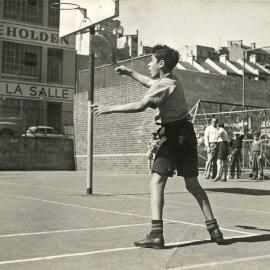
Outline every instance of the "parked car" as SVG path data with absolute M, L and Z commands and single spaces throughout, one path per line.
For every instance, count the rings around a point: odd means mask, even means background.
M 43 126 L 33 126 L 29 128 L 22 136 L 29 137 L 37 137 L 54 138 L 60 138 L 65 136 L 62 134 L 58 134 L 54 128 L 53 127 Z
M 14 117 L 7 117 L 5 118 L 1 117 L 0 120 L 0 137 L 19 136 L 25 129 L 23 119 Z

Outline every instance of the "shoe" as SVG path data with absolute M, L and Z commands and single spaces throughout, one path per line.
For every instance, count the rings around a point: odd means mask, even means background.
M 252 178 L 253 180 L 257 179 L 257 176 L 255 174 Z
M 242 177 L 239 175 L 238 174 L 237 179 L 240 179 Z
M 133 242 L 135 243 L 133 244 L 137 247 L 149 248 L 160 249 L 164 248 L 164 240 L 163 235 L 162 235 L 158 237 L 154 237 L 150 235 L 147 235 L 144 239 Z
M 221 232 L 217 223 L 216 219 L 212 219 L 214 220 L 209 220 L 205 222 L 206 226 L 211 238 L 211 241 L 215 242 L 219 245 L 224 243 L 224 240 L 222 232 Z
M 227 180 L 228 179 L 224 178 L 220 181 L 223 182 L 227 182 Z
M 229 176 L 229 179 L 234 179 L 234 176 Z
M 263 175 L 259 175 L 258 180 L 263 180 L 264 179 Z
M 213 179 L 212 178 L 211 182 L 216 182 L 222 179 L 219 177 L 217 177 Z

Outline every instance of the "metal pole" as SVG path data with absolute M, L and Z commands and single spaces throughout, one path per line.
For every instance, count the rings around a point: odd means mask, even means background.
M 242 78 L 242 82 L 243 80 L 242 87 L 242 106 L 244 110 L 245 108 L 245 51 L 243 51 L 243 69 L 242 73 L 243 71 Z
M 243 51 L 243 67 L 242 74 L 243 72 L 242 77 L 242 106 L 244 111 L 245 109 L 245 51 Z M 245 113 L 243 111 L 242 119 L 243 123 L 242 124 L 242 128 L 244 132 L 245 120 Z
M 89 80 L 88 101 L 88 115 L 87 136 L 87 190 L 86 194 L 92 194 L 93 192 L 93 114 L 91 113 L 91 109 L 90 105 L 92 105 L 94 100 L 94 60 L 95 58 L 93 50 L 93 37 L 95 33 L 95 27 L 91 27 L 89 31 Z

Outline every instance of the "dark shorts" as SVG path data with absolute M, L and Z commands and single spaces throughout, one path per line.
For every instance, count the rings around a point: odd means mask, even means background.
M 161 144 L 156 154 L 152 169 L 152 172 L 155 172 L 161 175 L 165 175 L 171 177 L 173 176 L 175 170 L 177 170 L 177 175 L 185 177 L 194 177 L 198 176 L 198 160 L 197 145 L 197 141 L 192 122 L 186 121 L 182 121 L 176 123 L 166 124 L 159 132 L 161 139 Z
M 229 154 L 229 147 L 227 142 L 223 141 L 222 142 L 218 142 L 218 146 L 217 144 L 218 150 L 217 155 L 217 159 L 224 160 L 226 160 Z

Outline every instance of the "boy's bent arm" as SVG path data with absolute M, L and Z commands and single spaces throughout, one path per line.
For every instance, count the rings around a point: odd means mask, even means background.
M 126 75 L 133 78 L 137 81 L 141 83 L 143 85 L 149 88 L 149 87 L 156 81 L 148 76 L 142 74 L 126 67 L 127 66 L 121 66 L 119 67 L 118 67 L 114 70 L 120 75 Z
M 155 80 L 145 75 L 141 75 L 143 74 L 137 72 L 133 70 L 132 69 L 131 76 L 131 77 L 135 79 L 135 80 L 139 82 L 143 85 L 149 88 L 152 86 L 155 81 Z
M 92 105 L 91 107 L 96 116 L 98 116 L 102 114 L 121 113 L 135 113 L 144 111 L 147 108 L 151 105 L 151 102 L 150 101 L 146 99 L 142 99 L 142 100 L 125 104 L 115 105 Z

